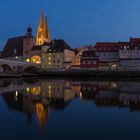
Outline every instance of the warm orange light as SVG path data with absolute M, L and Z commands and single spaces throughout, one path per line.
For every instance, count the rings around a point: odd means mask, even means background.
M 40 95 L 41 91 L 41 88 L 39 87 L 33 87 L 35 88 L 31 88 L 31 93 L 34 95 Z
M 31 58 L 31 62 L 38 64 L 42 63 L 41 62 L 41 57 L 39 56 L 34 56 Z

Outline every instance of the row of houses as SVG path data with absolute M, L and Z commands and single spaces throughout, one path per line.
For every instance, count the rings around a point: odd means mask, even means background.
M 64 69 L 62 70 L 77 69 L 83 69 L 104 70 L 123 70 L 121 71 L 128 70 L 140 70 L 140 38 L 132 38 L 127 42 L 98 42 L 94 45 L 86 46 L 77 48 L 73 48 L 68 45 L 63 39 L 55 39 L 49 42 L 46 42 L 41 45 L 36 44 L 36 39 L 32 34 L 32 29 L 30 26 L 27 30 L 27 34 L 24 36 L 9 39 L 6 44 L 1 55 L 1 58 L 8 59 L 13 59 L 19 61 L 23 61 L 35 63 L 39 65 L 43 69 L 50 69 L 57 70 Z
M 129 38 L 131 39 L 127 42 L 98 42 L 94 45 L 89 47 L 88 50 L 84 51 L 84 52 L 81 56 L 81 63 L 80 67 L 83 68 L 90 68 L 98 70 L 112 70 L 131 71 L 140 70 L 140 38 Z
M 48 25 L 48 21 L 47 17 L 43 14 L 41 14 L 40 18 L 40 22 L 38 28 L 36 37 L 33 36 L 32 32 L 32 28 L 29 26 L 27 29 L 27 33 L 23 36 L 15 37 L 8 40 L 3 50 L 0 54 L 1 58 L 13 60 L 30 62 L 38 64 L 42 69 L 51 69 L 56 70 L 61 69 L 65 70 L 72 69 L 83 69 L 106 70 L 123 70 L 121 71 L 128 70 L 140 70 L 140 38 L 130 38 L 130 40 L 126 42 L 98 42 L 94 45 L 87 46 L 76 48 L 71 47 L 62 39 L 55 39 L 51 41 L 49 28 Z

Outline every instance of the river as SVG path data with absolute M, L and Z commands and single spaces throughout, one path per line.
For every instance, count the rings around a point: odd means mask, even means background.
M 60 79 L 52 78 L 26 78 L 22 79 L 0 79 L 0 139 L 5 140 L 13 139 L 22 140 L 58 140 L 56 139 L 65 140 L 105 140 L 103 139 L 111 140 L 126 139 L 124 140 L 140 139 L 140 80 L 117 79 L 116 80 L 108 79 L 95 79 L 91 80 L 85 79 L 66 79 L 58 78 Z

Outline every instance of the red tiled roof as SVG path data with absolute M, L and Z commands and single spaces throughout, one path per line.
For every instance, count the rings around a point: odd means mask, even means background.
M 140 43 L 140 38 L 130 38 L 130 42 L 133 43 Z
M 96 52 L 117 52 L 119 47 L 119 43 L 115 42 L 97 42 L 95 46 Z

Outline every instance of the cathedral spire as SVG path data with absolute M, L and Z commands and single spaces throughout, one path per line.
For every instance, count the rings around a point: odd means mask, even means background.
M 40 27 L 43 27 L 44 25 L 44 16 L 42 11 L 40 18 Z
M 47 31 L 48 31 L 48 20 L 47 15 L 45 18 L 44 25 Z
M 40 21 L 37 34 L 36 43 L 38 45 L 42 45 L 46 42 L 50 42 L 50 34 L 48 26 L 48 21 L 47 16 L 46 18 L 42 12 L 41 14 Z

